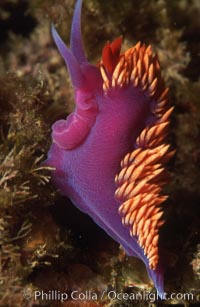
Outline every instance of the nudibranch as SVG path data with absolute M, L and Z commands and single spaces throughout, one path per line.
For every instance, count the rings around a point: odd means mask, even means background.
M 83 47 L 81 33 L 81 12 L 82 0 L 77 0 L 72 25 L 70 42 L 71 50 L 65 44 L 52 25 L 52 34 L 55 42 L 67 65 L 74 89 L 76 106 L 74 112 L 65 119 L 59 120 L 52 126 L 52 135 L 53 143 L 49 151 L 46 164 L 55 168 L 52 174 L 53 179 L 63 194 L 69 197 L 78 208 L 92 217 L 94 221 L 108 233 L 111 237 L 122 245 L 127 255 L 139 257 L 145 263 L 148 273 L 161 297 L 163 293 L 163 271 L 158 248 L 159 230 L 163 222 L 162 218 L 163 212 L 161 205 L 168 197 L 162 194 L 162 189 L 167 180 L 166 171 L 164 166 L 173 154 L 166 142 L 169 124 L 169 117 L 173 109 L 168 103 L 168 91 L 161 76 L 159 62 L 151 47 L 140 43 L 122 53 L 120 52 L 122 39 L 118 38 L 111 43 L 107 43 L 103 49 L 102 58 L 97 66 L 91 65 L 86 58 Z

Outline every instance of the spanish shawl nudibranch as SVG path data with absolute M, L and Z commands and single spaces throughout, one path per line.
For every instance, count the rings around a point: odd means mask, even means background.
M 120 54 L 121 44 L 121 37 L 105 45 L 99 65 L 95 66 L 88 63 L 83 48 L 81 33 L 81 12 L 82 0 L 78 0 L 75 8 L 70 39 L 71 49 L 67 48 L 59 36 L 54 27 L 52 27 L 52 35 L 59 50 L 67 65 L 75 92 L 76 107 L 73 113 L 68 116 L 66 120 L 59 120 L 52 126 L 52 135 L 53 143 L 49 151 L 46 164 L 55 168 L 52 175 L 56 184 L 64 194 L 68 196 L 78 208 L 91 216 L 95 222 L 107 232 L 111 237 L 122 245 L 128 255 L 138 257 L 143 260 L 160 296 L 163 294 L 163 272 L 158 249 L 159 229 L 163 223 L 161 219 L 163 212 L 159 205 L 168 197 L 161 194 L 162 187 L 166 182 L 166 172 L 163 166 L 173 154 L 166 143 L 167 129 L 169 125 L 169 117 L 173 109 L 169 107 L 168 98 L 168 90 L 164 85 L 157 56 L 152 53 L 151 47 L 140 43 Z

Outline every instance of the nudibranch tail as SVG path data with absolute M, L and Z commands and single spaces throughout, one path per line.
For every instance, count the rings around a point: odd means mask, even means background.
M 101 67 L 102 77 L 104 81 L 104 91 L 107 93 L 111 89 L 117 86 L 121 87 L 126 86 L 131 84 L 135 87 L 141 89 L 151 102 L 151 111 L 153 120 L 142 130 L 136 141 L 135 148 L 132 152 L 127 153 L 121 162 L 121 170 L 115 179 L 117 189 L 115 194 L 116 198 L 121 204 L 118 211 L 122 219 L 122 223 L 129 229 L 131 237 L 138 237 L 138 243 L 143 249 L 145 254 L 148 259 L 150 269 L 155 270 L 157 266 L 159 258 L 158 245 L 159 233 L 159 229 L 164 222 L 161 218 L 163 214 L 160 204 L 166 200 L 167 196 L 161 194 L 162 187 L 166 182 L 167 173 L 164 166 L 174 153 L 173 151 L 169 151 L 169 147 L 166 143 L 167 130 L 169 125 L 169 117 L 173 109 L 169 107 L 168 98 L 168 88 L 165 88 L 160 73 L 160 67 L 157 58 L 152 52 L 151 47 L 147 47 L 139 43 L 121 55 L 119 62 L 114 70 L 111 79 L 106 66 L 101 62 Z

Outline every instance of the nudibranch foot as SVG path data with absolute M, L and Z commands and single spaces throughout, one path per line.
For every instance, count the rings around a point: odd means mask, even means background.
M 120 37 L 104 46 L 102 54 L 102 59 L 97 66 L 89 64 L 84 52 L 81 36 L 80 20 L 82 0 L 78 0 L 76 6 L 72 24 L 72 29 L 70 42 L 71 50 L 67 47 L 59 36 L 54 27 L 52 27 L 52 34 L 56 44 L 68 67 L 75 93 L 76 110 L 65 120 L 60 120 L 53 125 L 52 132 L 53 143 L 49 151 L 46 163 L 56 169 L 51 173 L 55 183 L 64 195 L 68 196 L 79 209 L 86 213 L 115 240 L 122 245 L 128 255 L 139 257 L 145 263 L 148 272 L 161 298 L 164 291 L 163 284 L 163 270 L 159 250 L 159 229 L 164 222 L 161 204 L 167 199 L 167 195 L 162 195 L 162 190 L 167 181 L 167 174 L 165 165 L 174 153 L 167 142 L 170 115 L 173 109 L 169 106 L 168 91 L 161 76 L 159 62 L 151 47 L 139 42 L 133 47 L 122 53 L 120 52 L 122 40 Z

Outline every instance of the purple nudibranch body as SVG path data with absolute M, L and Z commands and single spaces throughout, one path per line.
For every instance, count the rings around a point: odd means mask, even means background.
M 150 213 L 145 213 L 140 210 L 142 216 L 140 225 L 138 219 L 128 216 L 126 208 L 132 213 L 133 202 L 137 199 L 139 194 L 128 188 L 131 186 L 141 190 L 143 203 L 151 204 L 153 198 L 164 200 L 163 196 L 159 198 L 159 185 L 153 181 L 155 177 L 161 176 L 162 170 L 149 162 L 148 154 L 154 157 L 157 149 L 159 147 L 160 156 L 151 160 L 156 160 L 161 164 L 159 159 L 163 159 L 162 152 L 166 151 L 160 136 L 155 139 L 156 131 L 152 142 L 152 130 L 155 126 L 160 134 L 165 129 L 167 117 L 166 113 L 172 109 L 165 109 L 164 116 L 162 113 L 166 92 L 160 77 L 157 59 L 145 46 L 135 47 L 123 55 L 117 54 L 119 42 L 107 45 L 104 50 L 103 59 L 98 66 L 91 65 L 86 58 L 83 47 L 81 35 L 81 12 L 82 0 L 77 0 L 72 25 L 70 44 L 71 49 L 67 48 L 52 25 L 52 34 L 55 42 L 67 65 L 74 89 L 76 106 L 74 112 L 65 119 L 57 121 L 52 128 L 52 135 L 53 143 L 49 151 L 46 164 L 56 168 L 52 173 L 54 182 L 64 195 L 68 196 L 80 210 L 90 215 L 95 222 L 102 228 L 115 240 L 121 244 L 128 255 L 138 257 L 145 263 L 148 273 L 161 297 L 164 292 L 163 285 L 163 271 L 160 259 L 157 255 L 157 247 L 154 246 L 158 236 L 157 222 L 159 212 L 156 204 L 153 209 L 152 221 L 149 217 Z M 127 172 L 122 170 L 133 170 L 136 161 L 140 161 L 145 154 L 148 161 L 143 168 L 148 165 L 148 172 L 145 178 L 150 178 L 148 182 L 142 176 L 140 188 L 138 176 L 143 172 L 136 168 L 135 173 L 131 171 L 126 183 Z M 151 233 L 153 238 L 144 237 L 146 224 L 155 228 L 155 232 L 151 231 L 145 231 Z M 137 52 L 137 70 L 133 72 L 135 63 L 134 56 Z M 147 75 L 153 71 L 152 64 L 154 67 L 154 77 Z M 140 56 L 144 61 L 144 65 L 139 63 Z M 140 209 L 143 205 L 138 205 L 137 217 Z M 126 61 L 131 55 L 131 60 L 125 65 Z M 160 90 L 158 85 L 153 87 L 152 83 L 160 84 Z M 134 223 L 138 227 L 134 232 Z M 142 234 L 140 240 L 139 233 L 140 229 Z M 150 242 L 151 249 L 146 244 Z M 160 80 L 154 82 L 155 77 Z M 138 159 L 131 158 L 131 154 Z M 149 173 L 152 167 L 154 172 Z M 148 82 L 148 88 L 144 87 Z M 142 135 L 146 130 L 146 136 Z M 133 173 L 137 175 L 135 180 Z M 145 72 L 147 81 L 145 82 Z

